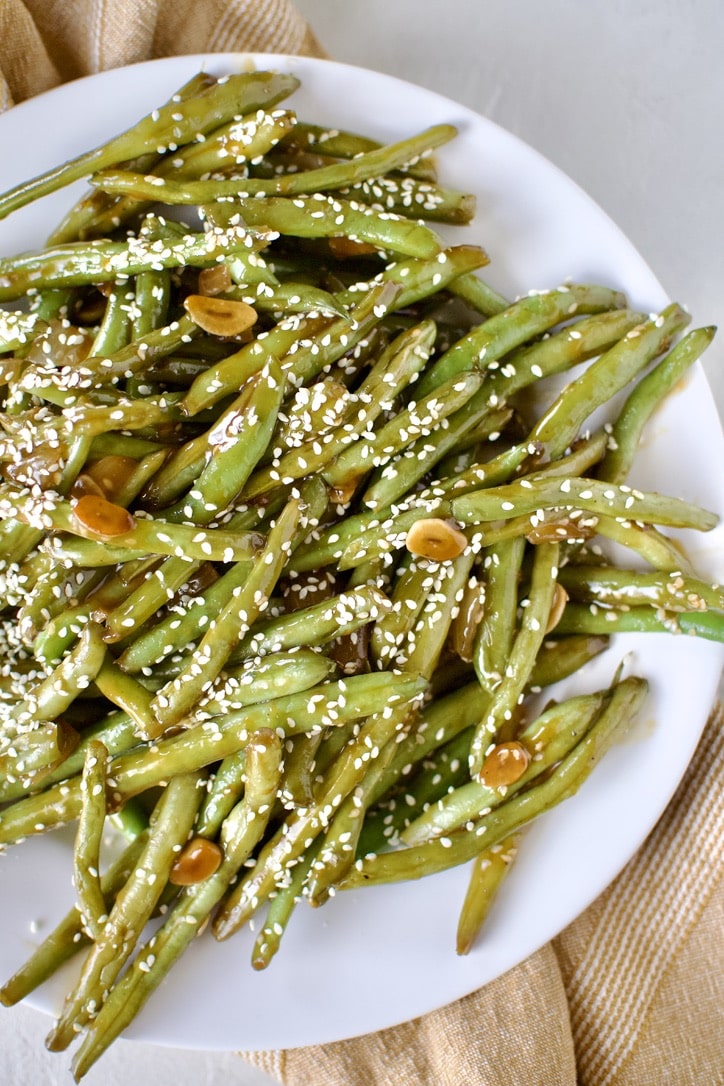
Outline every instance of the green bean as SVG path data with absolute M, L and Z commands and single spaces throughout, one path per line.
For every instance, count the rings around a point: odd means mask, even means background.
M 133 320 L 131 340 L 138 340 L 166 324 L 171 295 L 171 277 L 169 271 L 145 270 L 137 274 L 135 281 L 135 310 Z M 108 353 L 94 348 L 94 354 Z
M 299 83 L 292 75 L 259 72 L 234 75 L 214 84 L 195 96 L 182 100 L 180 95 L 127 131 L 100 147 L 85 153 L 59 167 L 17 187 L 0 196 L 0 219 L 35 199 L 107 166 L 133 159 L 147 152 L 159 153 L 171 143 L 177 147 L 194 140 L 233 118 L 237 114 L 269 105 L 292 92 Z
M 374 624 L 370 644 L 372 654 L 377 666 L 381 668 L 388 666 L 394 661 L 397 653 L 411 634 L 427 597 L 435 582 L 435 577 L 426 560 L 418 561 L 413 555 L 407 554 L 398 568 L 398 575 L 391 596 L 391 608 L 385 613 L 381 614 Z
M 38 584 L 48 574 L 49 566 L 46 555 L 37 550 L 19 563 L 4 563 L 5 567 L 13 565 L 13 570 L 5 568 L 5 575 L 2 581 L 3 590 L 6 601 L 5 607 L 16 605 L 24 607 L 27 599 L 33 592 Z
M 97 739 L 102 742 L 111 757 L 128 750 L 139 743 L 135 733 L 135 723 L 126 713 L 113 713 L 95 724 L 83 729 L 82 736 L 77 734 L 70 748 L 61 761 L 42 777 L 43 788 L 78 774 L 82 771 L 86 749 L 92 740 Z M 27 794 L 29 789 L 28 782 L 16 777 L 8 777 L 0 787 L 0 801 L 4 802 L 18 799 Z M 62 733 L 62 726 L 57 726 Z
M 719 522 L 715 514 L 679 499 L 665 497 L 652 492 L 644 493 L 626 486 L 573 477 L 538 477 L 534 475 L 515 483 L 478 491 L 453 499 L 451 506 L 453 516 L 463 523 L 478 523 L 528 515 L 545 508 L 580 509 L 594 513 L 657 524 L 709 531 Z
M 422 300 L 446 288 L 450 289 L 474 269 L 481 267 L 488 262 L 487 254 L 478 246 L 460 245 L 444 249 L 429 258 L 412 258 L 388 263 L 384 270 L 367 282 L 355 283 L 337 296 L 344 304 L 352 304 L 361 293 L 385 283 L 393 283 L 400 288 L 395 301 L 397 308 L 403 308 Z
M 105 660 L 106 650 L 100 626 L 90 621 L 84 628 L 75 647 L 67 657 L 59 663 L 49 676 L 30 691 L 27 710 L 28 716 L 36 720 L 53 720 L 64 712 L 81 691 L 85 690 L 96 677 Z
M 317 343 L 307 343 L 302 339 L 292 344 L 282 360 L 282 368 L 289 373 L 290 380 L 295 384 L 307 383 L 343 357 L 366 337 L 370 336 L 390 310 L 398 303 L 399 288 L 394 282 L 384 282 L 374 286 L 362 301 L 351 306 L 348 317 L 334 322 L 328 327 Z
M 607 434 L 604 428 L 579 439 L 571 445 L 569 449 L 556 458 L 539 465 L 533 460 L 535 470 L 530 474 L 537 479 L 563 478 L 577 475 L 584 476 L 600 462 L 605 453 L 607 446 Z
M 145 486 L 160 468 L 164 462 L 166 454 L 161 450 L 156 450 L 141 454 L 135 467 L 131 469 L 125 479 L 115 480 L 113 490 L 113 500 L 115 504 L 127 508 L 142 492 Z M 91 453 L 96 445 L 96 438 L 91 445 Z M 133 460 L 137 457 L 129 457 Z
M 308 806 L 314 800 L 314 779 L 317 768 L 316 758 L 320 748 L 326 739 L 323 730 L 318 730 L 286 740 L 284 763 L 284 780 L 280 798 L 285 810 Z
M 224 166 L 223 157 L 227 159 L 227 167 L 234 161 L 240 164 L 257 154 L 263 154 L 292 125 L 293 115 L 281 110 L 263 114 L 262 122 L 258 122 L 258 111 L 244 117 L 234 117 L 231 122 L 214 129 L 200 142 L 188 143 L 170 156 L 148 155 L 129 165 L 143 173 L 163 176 L 196 177 Z M 155 196 L 151 201 L 138 200 L 131 194 L 114 197 L 100 189 L 94 189 L 87 199 L 88 211 L 82 235 L 97 237 L 115 232 L 118 226 L 156 202 Z
M 245 786 L 245 773 L 246 755 L 245 748 L 241 749 L 225 757 L 208 781 L 208 792 L 201 805 L 195 827 L 197 835 L 211 839 L 216 838 L 224 821 L 241 797 Z
M 0 353 L 11 353 L 28 344 L 44 330 L 45 322 L 37 312 L 26 313 L 22 311 L 11 312 L 1 311 L 0 316 Z
M 713 339 L 716 330 L 712 327 L 694 330 L 683 338 L 654 369 L 638 383 L 625 402 L 611 431 L 609 449 L 597 473 L 598 478 L 613 482 L 621 482 L 627 477 L 645 424 L 658 405 L 683 377 L 690 367 L 700 356 Z
M 475 777 L 480 773 L 487 748 L 514 714 L 528 684 L 534 663 L 545 635 L 554 599 L 560 548 L 555 543 L 538 545 L 535 549 L 527 605 L 523 611 L 520 628 L 511 643 L 509 655 L 500 681 L 493 686 L 491 702 L 471 744 L 470 761 L 471 774 Z
M 33 643 L 33 652 L 37 659 L 47 665 L 55 664 L 61 661 L 64 654 L 68 651 L 89 621 L 100 618 L 129 593 L 133 582 L 129 585 L 128 580 L 116 573 L 104 579 L 94 588 L 82 602 L 51 619 L 45 628 L 36 637 Z
M 577 313 L 593 313 L 623 307 L 625 301 L 622 294 L 604 287 L 577 285 L 527 296 L 478 326 L 446 352 L 428 372 L 421 383 L 420 392 L 426 394 L 445 381 L 467 369 L 476 368 L 485 369 L 511 350 Z
M 217 419 L 210 429 L 198 435 L 172 451 L 160 468 L 148 482 L 143 492 L 144 505 L 152 510 L 171 507 L 171 503 L 185 493 L 195 482 L 212 456 L 220 436 L 224 445 L 228 448 L 229 442 L 223 442 L 224 432 L 227 428 L 232 432 L 239 422 L 240 415 L 249 405 L 249 392 L 245 384 L 243 390 Z M 184 518 L 183 502 L 174 511 L 174 520 L 190 519 Z
M 608 638 L 592 635 L 570 635 L 562 638 L 557 637 L 544 641 L 531 674 L 530 690 L 537 691 L 567 678 L 608 647 Z M 554 634 L 561 632 L 556 629 Z
M 353 864 L 363 825 L 363 819 L 378 781 L 383 777 L 397 747 L 395 736 L 384 744 L 362 780 L 344 800 L 334 814 L 331 824 L 325 833 L 320 850 L 311 866 L 307 882 L 307 894 L 311 905 L 318 906 L 325 902 L 336 885 L 342 880 Z M 408 726 L 408 719 L 401 715 L 399 726 L 401 730 Z
M 666 572 L 679 570 L 689 575 L 692 571 L 692 567 L 682 548 L 675 540 L 671 540 L 652 526 L 606 516 L 599 514 L 596 519 L 596 529 L 598 534 L 634 551 L 653 567 Z
M 134 292 L 130 290 L 127 283 L 114 283 L 107 298 L 105 311 L 91 349 L 91 355 L 104 355 L 120 350 L 126 346 L 129 340 L 131 331 L 129 314 L 134 297 Z
M 569 566 L 561 571 L 559 581 L 573 599 L 583 602 L 591 602 L 624 609 L 630 606 L 646 605 L 672 611 L 705 610 L 709 608 L 724 610 L 724 591 L 698 578 L 687 576 L 676 570 L 659 573 L 643 573 L 639 571 L 607 567 Z
M 231 355 L 209 367 L 194 380 L 183 401 L 182 407 L 188 415 L 192 416 L 224 399 L 228 395 L 237 395 L 246 380 L 258 372 L 270 357 L 280 358 L 286 355 L 295 344 L 328 329 L 331 323 L 328 316 L 295 316 L 284 319 L 268 332 L 259 334 L 253 341 Z
M 425 682 L 409 671 L 367 673 L 326 682 L 304 692 L 278 698 L 269 703 L 279 718 L 278 726 L 288 737 L 328 727 L 338 730 L 346 723 L 368 717 L 375 713 L 381 704 L 400 705 L 418 697 L 425 687 Z M 222 715 L 222 721 L 229 720 L 232 727 L 237 718 L 242 719 L 248 710 L 243 709 Z
M 178 851 L 185 843 L 192 828 L 199 804 L 199 786 L 204 780 L 199 773 L 179 776 L 169 783 L 155 809 L 146 844 L 126 884 L 121 888 L 110 912 L 96 935 L 93 947 L 84 962 L 79 980 L 46 1041 L 49 1051 L 59 1051 L 69 1046 L 81 1027 L 94 1017 L 135 946 L 154 911 L 167 882 Z
M 291 282 L 270 286 L 263 282 L 251 287 L 243 284 L 224 292 L 224 297 L 245 301 L 258 311 L 272 313 L 277 320 L 292 314 L 303 314 L 317 312 L 326 316 L 346 317 L 347 312 L 335 296 L 327 291 L 299 282 Z
M 5 1006 L 12 1006 L 24 999 L 55 973 L 57 969 L 91 941 L 85 931 L 82 918 L 77 906 L 73 906 L 63 919 L 33 952 L 30 957 L 0 989 L 0 1002 Z M 101 883 L 105 904 L 105 911 L 110 911 L 111 904 L 133 869 L 145 845 L 147 834 L 144 832 L 131 842 L 101 876 Z
M 474 861 L 464 901 L 459 917 L 456 938 L 456 950 L 459 955 L 464 955 L 470 952 L 503 881 L 509 872 L 518 850 L 521 838 L 521 834 L 515 833 L 483 851 Z
M 420 437 L 387 462 L 385 466 L 377 470 L 362 497 L 363 506 L 373 509 L 387 507 L 404 496 L 447 455 L 454 451 L 464 451 L 468 444 L 477 445 L 480 441 L 493 439 L 511 418 L 513 409 L 505 408 L 495 410 L 488 407 L 484 386 L 473 394 L 465 404 L 446 418 L 447 426 L 438 428 L 431 433 Z
M 5 734 L 0 752 L 0 767 L 3 777 L 0 787 L 0 800 L 10 799 L 15 795 L 21 795 L 29 789 L 41 786 L 55 769 L 62 764 L 79 744 L 79 733 L 68 723 L 62 720 L 57 723 L 44 723 L 13 735 L 10 721 L 6 722 Z
M 325 436 L 316 433 L 281 457 L 274 457 L 271 466 L 257 472 L 250 480 L 244 492 L 246 498 L 255 498 L 278 486 L 280 480 L 290 481 L 327 467 L 333 461 L 339 462 L 359 437 L 371 433 L 370 428 L 375 419 L 392 405 L 395 398 L 423 367 L 432 349 L 436 331 L 434 324 L 428 320 L 400 334 L 387 348 L 360 387 L 350 398 L 345 420 Z
M 690 318 L 682 308 L 675 304 L 667 307 L 659 314 L 628 331 L 622 340 L 594 362 L 577 378 L 567 386 L 539 419 L 529 435 L 529 440 L 540 443 L 551 460 L 560 456 L 577 435 L 580 427 L 595 408 L 609 401 L 614 394 L 624 388 L 656 356 L 666 350 L 672 336 L 689 322 Z
M 320 740 L 315 759 L 315 774 L 314 779 L 310 781 L 313 794 L 322 785 L 325 775 L 341 752 L 347 745 L 359 728 L 355 722 L 348 722 L 339 727 L 317 729 L 316 733 L 320 736 Z M 284 788 L 280 795 L 282 805 L 290 808 L 294 807 L 293 797 L 288 797 Z M 418 681 L 418 693 L 422 688 L 422 684 Z M 311 735 L 316 732 L 307 732 Z
M 76 295 L 75 291 L 71 289 L 55 290 L 40 292 L 31 303 L 31 312 L 36 313 L 41 320 L 66 319 L 71 311 Z
M 233 230 L 235 222 L 243 221 L 250 230 L 273 231 L 281 235 L 302 238 L 326 238 L 343 236 L 399 255 L 425 258 L 435 256 L 440 250 L 440 243 L 432 230 L 422 224 L 391 214 L 377 212 L 363 204 L 317 192 L 310 195 L 301 195 L 290 198 L 279 196 L 236 198 L 233 202 L 214 204 L 214 220 Z M 237 227 L 240 238 L 253 236 Z M 165 185 L 163 194 L 168 196 L 169 186 Z
M 169 354 L 198 334 L 199 329 L 189 317 L 183 316 L 167 325 L 156 329 L 106 358 L 101 355 L 88 358 L 73 373 L 65 374 L 61 369 L 59 377 L 65 387 L 82 389 L 92 387 L 96 388 L 130 376 Z
M 165 726 L 176 723 L 189 712 L 201 694 L 217 677 L 233 650 L 258 617 L 267 607 L 269 597 L 285 563 L 294 536 L 298 529 L 302 509 L 300 501 L 292 498 L 270 530 L 267 542 L 244 583 L 234 593 L 199 643 L 197 651 L 189 664 L 154 697 L 153 710 L 159 721 Z
M 140 683 L 122 671 L 108 658 L 94 679 L 96 687 L 110 702 L 129 716 L 135 723 L 137 736 L 142 739 L 155 739 L 162 733 L 163 728 L 154 713 L 152 696 Z
M 213 715 L 218 715 L 273 698 L 278 698 L 311 689 L 334 675 L 337 669 L 333 661 L 320 653 L 304 648 L 299 648 L 286 652 L 276 652 L 266 656 L 249 658 L 239 667 L 229 667 L 225 668 L 213 690 L 204 696 L 202 704 L 204 711 Z
M 364 514 L 349 518 L 339 526 L 335 526 L 326 541 L 327 546 L 313 546 L 302 554 L 302 562 L 294 561 L 291 567 L 297 570 L 307 568 L 311 561 L 323 565 L 335 560 L 337 568 L 343 570 L 352 569 L 361 563 L 384 557 L 391 564 L 390 552 L 405 546 L 407 533 L 414 523 L 426 516 L 448 518 L 451 513 L 449 504 L 438 498 L 429 499 L 423 492 L 412 507 L 406 501 L 401 508 L 393 505 L 389 511 L 370 511 L 366 518 Z
M 455 279 L 448 288 L 453 295 L 458 297 L 478 313 L 487 318 L 496 315 L 509 307 L 510 303 L 507 298 L 500 294 L 490 285 L 473 274 L 468 272 Z
M 219 528 L 200 529 L 194 526 L 135 517 L 133 527 L 121 534 L 112 536 L 114 546 L 127 547 L 136 557 L 142 554 L 151 554 L 228 561 L 252 558 L 258 552 L 261 541 L 259 533 L 229 531 Z M 0 518 L 10 508 L 22 520 L 39 530 L 63 531 L 97 542 L 100 534 L 88 527 L 77 518 L 70 503 L 59 501 L 54 503 L 50 497 L 40 504 L 18 488 L 0 484 Z
M 262 248 L 269 238 L 263 234 L 252 235 L 247 229 L 232 226 L 225 234 L 190 232 L 166 245 L 156 241 L 146 242 L 138 236 L 127 242 L 105 241 L 72 242 L 36 253 L 0 259 L 0 302 L 22 297 L 30 288 L 49 289 L 103 283 L 121 276 L 132 276 L 148 268 L 210 267 L 221 258 L 238 251 Z M 428 255 L 433 241 L 426 248 L 421 242 L 415 245 L 416 237 L 411 236 L 409 244 L 415 254 Z M 401 224 L 396 231 L 389 231 L 392 238 L 401 235 L 398 244 L 404 244 L 405 235 Z M 428 233 L 419 226 L 417 231 L 425 241 Z
M 372 587 L 382 592 L 388 592 L 391 584 L 391 578 L 387 572 L 382 560 L 378 559 L 360 565 L 350 572 L 347 581 L 348 590 L 364 586 Z
M 15 517 L 9 516 L 0 523 L 0 554 L 4 557 L 0 558 L 0 568 L 5 569 L 12 564 L 20 564 L 26 556 L 30 554 L 42 537 L 42 532 L 18 521 Z
M 157 177 L 195 177 L 236 164 L 241 165 L 249 159 L 265 153 L 293 124 L 293 115 L 286 111 L 276 110 L 271 113 L 264 113 L 259 121 L 258 110 L 246 117 L 238 117 L 210 132 L 205 140 L 188 144 L 166 159 L 153 156 L 152 162 L 140 161 L 132 167 L 148 175 L 150 166 Z M 98 209 L 83 230 L 86 237 L 91 231 L 95 236 L 114 232 L 119 225 L 158 200 L 154 193 L 149 201 L 132 195 L 112 196 L 98 186 L 88 199 L 89 207 Z
M 294 128 L 284 139 L 281 144 L 281 149 L 293 151 L 305 151 L 311 148 L 328 156 L 347 159 L 378 149 L 382 144 L 356 133 L 325 128 L 299 119 Z M 406 164 L 401 172 L 425 180 L 436 181 L 436 172 L 434 158 L 424 155 L 415 162 Z
M 545 781 L 511 798 L 477 821 L 471 830 L 446 837 L 435 838 L 420 845 L 395 852 L 381 854 L 359 861 L 341 885 L 341 889 L 351 889 L 365 885 L 419 878 L 471 860 L 484 848 L 492 847 L 547 810 L 575 794 L 620 732 L 628 726 L 642 704 L 647 691 L 645 680 L 631 677 L 618 684 L 602 713 L 586 735 Z
M 106 905 L 100 882 L 100 850 L 106 815 L 107 751 L 101 742 L 95 740 L 87 747 L 80 787 L 81 803 L 74 852 L 74 878 L 78 907 L 85 928 L 95 941 L 99 936 L 106 918 Z
M 118 810 L 113 812 L 108 816 L 111 824 L 126 838 L 131 841 L 135 839 L 148 828 L 149 818 L 146 808 L 139 797 L 132 797 Z
M 158 361 L 150 371 L 150 376 L 158 383 L 184 392 L 196 377 L 207 369 L 210 360 L 197 357 L 189 357 L 179 352 Z M 194 342 L 203 341 L 205 337 L 198 336 Z M 227 357 L 228 350 L 224 349 L 221 357 Z
M 185 585 L 202 563 L 184 558 L 167 558 L 137 590 L 129 596 L 106 617 L 107 640 L 111 640 L 111 635 L 126 641 Z M 258 430 L 265 436 L 270 430 L 275 418 L 266 418 L 262 426 L 256 426 L 256 412 L 267 411 L 271 406 L 264 395 L 261 401 L 253 388 L 240 406 L 240 416 L 250 427 L 253 436 L 244 443 L 244 449 L 233 453 L 233 443 L 229 442 L 220 455 L 228 452 L 236 457 L 236 464 L 230 464 L 228 458 L 216 471 L 224 478 L 214 484 L 236 492 L 240 479 L 250 471 L 259 447 Z M 173 652 L 173 647 L 182 647 L 203 624 L 202 614 L 198 613 L 181 621 L 177 615 L 170 615 L 130 644 L 131 653 L 147 658 L 149 645 L 155 646 L 156 653 L 149 662 Z M 195 522 L 203 525 L 214 518 L 218 511 L 217 503 L 224 500 L 213 490 L 214 478 L 213 472 L 203 472 L 196 491 L 188 498 L 184 511 L 191 520 L 194 504 L 196 508 Z M 233 586 L 241 584 L 251 566 L 245 561 L 238 564 L 223 580 L 224 584 L 208 591 L 215 598 L 225 591 L 225 586 L 233 581 Z M 232 416 L 228 426 L 232 431 L 237 425 Z M 206 502 L 199 497 L 205 489 Z M 163 514 L 173 520 L 168 509 Z M 317 507 L 316 516 L 321 515 L 322 509 Z M 158 657 L 162 647 L 165 653 Z
M 288 110 L 276 109 L 270 112 L 256 110 L 215 129 L 204 142 L 189 144 L 171 158 L 165 160 L 159 165 L 158 172 L 161 176 L 184 177 L 199 177 L 206 173 L 227 170 L 231 167 L 243 165 L 265 154 L 287 135 L 293 131 L 296 124 L 296 115 Z
M 339 191 L 341 195 L 369 205 L 376 209 L 416 219 L 421 217 L 428 221 L 459 225 L 467 224 L 474 218 L 476 207 L 476 199 L 473 195 L 444 187 L 434 182 L 419 180 L 409 177 L 396 177 L 388 176 L 375 178 L 357 183 Z
M 240 750 L 258 728 L 272 726 L 290 735 L 328 726 L 336 728 L 374 713 L 381 703 L 395 704 L 406 702 L 420 694 L 425 683 L 416 676 L 389 672 L 352 677 L 348 679 L 324 683 L 312 690 L 252 706 L 198 723 L 174 736 L 129 751 L 113 759 L 108 773 L 112 807 L 121 805 L 131 796 L 138 795 L 180 773 L 193 772 Z M 78 817 L 80 806 L 79 777 L 74 777 L 54 784 L 44 792 L 29 796 L 0 811 L 0 843 L 6 844 Z
M 503 398 L 507 399 L 544 377 L 563 372 L 612 348 L 630 331 L 645 321 L 645 315 L 625 308 L 596 314 L 572 322 L 556 333 L 546 335 L 543 339 L 515 350 L 487 369 L 484 387 L 493 405 Z
M 108 198 L 102 193 L 92 190 L 83 195 L 80 199 L 70 210 L 48 238 L 48 244 L 60 243 L 113 233 L 120 223 L 118 215 L 118 201 Z M 198 72 L 173 95 L 169 102 L 179 102 L 192 97 L 209 88 L 215 83 L 215 79 L 207 73 Z M 162 155 L 156 149 L 137 156 L 132 160 L 134 168 L 146 170 L 151 169 L 162 160 Z
M 215 614 L 226 604 L 234 591 L 242 586 L 251 571 L 252 562 L 242 561 L 234 565 L 199 596 L 192 597 L 187 606 L 172 605 L 169 614 L 147 630 L 140 631 L 124 649 L 118 659 L 119 664 L 126 672 L 133 674 L 158 662 L 175 651 L 181 650 L 196 640 Z
M 389 609 L 389 600 L 382 592 L 371 586 L 362 586 L 301 610 L 257 623 L 241 642 L 238 649 L 231 657 L 232 662 L 250 656 L 294 648 L 302 645 L 309 646 L 323 645 L 336 637 L 346 635 L 375 620 Z
M 147 199 L 166 204 L 203 205 L 230 198 L 241 201 L 249 197 L 294 196 L 340 189 L 370 178 L 375 178 L 412 160 L 422 153 L 447 142 L 455 136 L 456 131 L 451 125 L 439 125 L 415 136 L 391 145 L 367 152 L 343 162 L 290 174 L 281 174 L 269 180 L 248 177 L 240 180 L 219 180 L 174 182 L 163 178 L 162 184 L 127 171 L 100 171 L 91 178 L 93 185 L 109 193 L 119 195 L 130 194 L 137 198 Z
M 376 802 L 411 773 L 414 765 L 423 763 L 436 749 L 456 739 L 463 733 L 469 733 L 463 742 L 463 748 L 466 759 L 472 734 L 470 730 L 480 719 L 489 701 L 489 695 L 476 682 L 472 682 L 424 707 L 413 731 L 402 739 L 383 779 L 379 781 L 371 797 L 371 803 Z M 466 778 L 469 772 L 465 769 Z
M 345 487 L 371 469 L 385 464 L 403 448 L 418 438 L 432 433 L 443 421 L 463 407 L 479 389 L 482 379 L 480 375 L 471 373 L 456 377 L 445 383 L 430 395 L 416 400 L 373 434 L 350 446 L 337 457 L 335 463 L 322 473 L 329 484 L 335 487 Z
M 280 367 L 270 359 L 256 376 L 250 378 L 233 407 L 208 434 L 210 456 L 194 484 L 194 489 L 175 506 L 164 513 L 172 521 L 178 517 L 204 525 L 228 507 L 236 496 L 243 492 L 248 479 L 266 448 L 272 435 L 284 393 L 285 379 Z
M 378 752 L 364 777 L 340 805 L 325 835 L 324 843 L 314 864 L 308 886 L 311 904 L 320 903 L 347 872 L 353 863 L 365 813 L 377 786 L 397 751 L 398 743 L 405 728 L 412 727 L 408 713 L 401 712 L 399 725 Z M 415 628 L 412 643 L 407 652 L 400 654 L 400 663 L 412 672 L 416 672 L 429 681 L 439 661 L 448 633 L 460 592 L 469 576 L 473 561 L 473 555 L 463 555 L 442 566 L 429 601 L 425 605 Z
M 279 888 L 271 900 L 265 920 L 255 940 L 251 956 L 251 963 L 254 969 L 259 971 L 268 967 L 279 948 L 284 931 L 297 904 L 301 899 L 306 881 L 322 843 L 320 838 L 317 838 L 297 865 L 292 869 L 287 883 Z
M 519 582 L 525 546 L 524 538 L 519 536 L 511 540 L 499 544 L 486 555 L 484 563 L 487 573 L 485 584 L 485 601 L 483 613 L 474 644 L 473 661 L 480 685 L 491 693 L 502 681 L 514 640 Z
M 506 786 L 494 786 L 471 780 L 447 793 L 423 812 L 401 832 L 401 839 L 408 846 L 418 845 L 431 838 L 454 832 L 473 822 L 499 805 L 509 796 L 520 791 L 567 756 L 576 744 L 586 733 L 604 706 L 605 693 L 598 693 L 570 698 L 548 709 L 517 733 L 516 739 L 526 750 L 530 759 L 524 771 L 516 781 Z
M 310 433 L 316 434 L 317 439 L 323 438 L 341 422 L 349 410 L 350 394 L 345 386 L 330 376 L 326 376 L 313 384 L 296 389 L 293 398 L 285 406 L 277 421 L 277 427 L 273 436 L 273 448 L 298 448 L 307 440 Z M 268 452 L 262 462 L 266 463 L 269 458 Z
M 427 756 L 423 755 L 414 763 L 409 763 L 400 771 L 399 750 L 393 757 L 387 771 L 377 780 L 357 841 L 357 859 L 399 844 L 401 832 L 434 803 L 469 780 L 468 758 L 473 729 L 472 723 L 447 741 L 433 743 L 433 749 Z M 408 744 L 404 738 L 400 746 Z M 416 751 L 412 751 L 412 757 L 417 757 Z
M 88 442 L 99 433 L 114 429 L 139 430 L 149 427 L 156 427 L 169 421 L 169 417 L 173 412 L 173 406 L 165 397 L 158 401 L 150 400 L 133 400 L 121 398 L 114 403 L 106 405 L 86 404 L 66 408 L 63 419 L 65 426 L 73 428 L 77 434 L 85 436 Z
M 158 441 L 153 441 L 136 436 L 119 433 L 99 434 L 93 437 L 89 458 L 98 459 L 108 455 L 126 455 L 136 460 L 160 452 L 164 456 L 163 447 Z
M 247 747 L 245 792 L 243 797 L 225 821 L 221 834 L 224 857 L 218 870 L 204 881 L 185 888 L 163 925 L 140 952 L 130 969 L 114 988 L 89 1029 L 73 1062 L 73 1071 L 78 1080 L 133 1018 L 192 940 L 217 904 L 263 834 L 279 786 L 281 755 L 279 739 L 271 732 L 264 730 L 257 734 Z
M 609 635 L 620 632 L 685 634 L 724 643 L 724 612 L 712 609 L 704 611 L 680 612 L 644 606 L 638 606 L 626 611 L 584 604 L 568 603 L 556 631 L 565 634 L 598 634 Z
M 171 557 L 162 562 L 156 569 L 152 570 L 140 586 L 107 614 L 105 620 L 107 642 L 120 640 L 131 636 L 164 605 L 173 597 L 176 591 L 186 584 L 203 563 L 199 560 Z
M 54 564 L 48 549 L 38 550 L 38 557 L 43 561 L 44 571 L 37 577 L 33 586 L 29 590 L 17 612 L 18 628 L 22 633 L 23 639 L 30 643 L 44 625 L 50 620 L 70 607 L 77 605 L 103 578 L 103 573 L 99 570 L 88 572 L 67 569 Z

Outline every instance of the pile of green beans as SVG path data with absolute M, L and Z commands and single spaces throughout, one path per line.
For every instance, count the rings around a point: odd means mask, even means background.
M 133 1018 L 201 927 L 223 940 L 262 911 L 251 964 L 268 967 L 298 902 L 320 905 L 338 889 L 415 878 L 473 860 L 469 889 L 461 910 L 457 950 L 469 952 L 530 821 L 573 794 L 635 716 L 647 693 L 646 678 L 612 673 L 609 686 L 536 709 L 533 695 L 577 671 L 606 648 L 614 630 L 689 632 L 724 640 L 724 592 L 697 575 L 665 529 L 712 530 L 717 516 L 675 497 L 639 492 L 625 481 L 646 420 L 711 342 L 713 328 L 683 333 L 690 318 L 674 303 L 659 314 L 638 314 L 608 285 L 568 283 L 506 300 L 476 274 L 489 260 L 477 245 L 444 246 L 431 223 L 468 224 L 475 200 L 438 183 L 432 152 L 456 134 L 444 124 L 386 146 L 346 132 L 325 132 L 277 105 L 298 86 L 292 75 L 258 71 L 216 80 L 200 75 L 125 134 L 0 197 L 0 217 L 83 176 L 92 186 L 40 251 L 0 258 L 0 588 L 0 847 L 78 820 L 72 857 L 76 905 L 0 992 L 6 1006 L 21 1000 L 76 952 L 85 954 L 81 973 L 47 1042 L 55 1050 L 81 1038 L 72 1069 L 79 1079 Z M 106 868 L 100 844 L 110 821 L 128 838 L 120 859 Z M 530 389 L 575 367 L 575 374 L 534 414 Z M 588 433 L 588 420 L 627 394 L 611 423 Z M 601 539 L 629 550 L 630 564 L 611 565 Z M 196 217 L 192 229 L 166 211 L 180 206 Z M 162 911 L 165 919 L 146 943 L 143 929 Z

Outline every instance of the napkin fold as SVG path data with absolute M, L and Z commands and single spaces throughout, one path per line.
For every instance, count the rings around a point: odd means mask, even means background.
M 246 51 L 323 55 L 323 51 L 307 23 L 288 0 L 0 0 L 0 110 L 4 110 L 30 96 L 48 90 L 62 82 L 108 69 L 161 57 L 194 53 Z
M 713 1086 L 724 1083 L 724 984 L 722 856 L 724 852 L 724 718 L 720 706 L 711 715 L 696 754 L 672 802 L 641 849 L 607 891 L 559 937 L 500 978 L 467 997 L 411 1022 L 352 1040 L 301 1049 L 242 1053 L 245 1058 L 289 1086 L 626 1086 Z M 323 49 L 301 15 L 285 0 L 0 0 L 0 110 L 70 79 L 110 68 L 164 56 L 204 52 L 251 51 L 323 55 Z M 483 932 L 478 952 L 485 954 Z

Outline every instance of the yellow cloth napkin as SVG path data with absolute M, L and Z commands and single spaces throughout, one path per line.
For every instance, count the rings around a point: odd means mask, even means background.
M 558 938 L 500 978 L 470 996 L 412 1022 L 371 1035 L 321 1047 L 243 1054 L 247 1059 L 290 1086 L 606 1086 L 713 1086 L 724 1083 L 724 956 L 723 949 L 724 890 L 722 884 L 724 737 L 722 711 L 714 711 L 693 761 L 675 797 L 647 842 L 610 888 Z M 0 109 L 61 82 L 104 69 L 168 55 L 245 50 L 322 55 L 318 41 L 288 0 L 0 0 L 0 40 L 3 44 L 0 78 Z
M 0 0 L 0 110 L 60 83 L 103 70 L 165 56 L 210 52 L 251 51 L 322 55 L 321 47 L 301 16 L 288 0 Z

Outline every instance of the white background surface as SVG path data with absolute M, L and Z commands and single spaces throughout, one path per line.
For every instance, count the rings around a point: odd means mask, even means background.
M 534 0 L 444 0 L 369 0 L 355 4 L 332 0 L 297 0 L 329 53 L 337 59 L 390 72 L 456 99 L 510 129 L 556 163 L 594 197 L 638 247 L 671 296 L 689 306 L 696 323 L 724 323 L 724 117 L 724 74 L 719 55 L 724 36 L 724 8 L 712 0 L 639 0 L 626 4 L 621 0 L 550 0 L 545 6 Z M 118 1086 L 144 1078 L 158 1086 L 203 1086 L 222 1082 L 242 1086 L 260 1086 L 271 1081 L 231 1054 L 181 1052 L 120 1041 L 85 1081 L 91 1086 Z M 0 1012 L 0 1081 L 12 1086 L 52 1086 L 71 1083 L 67 1057 L 46 1055 L 42 1043 L 49 1021 L 26 1007 Z M 721 415 L 724 411 L 724 330 L 705 362 Z

